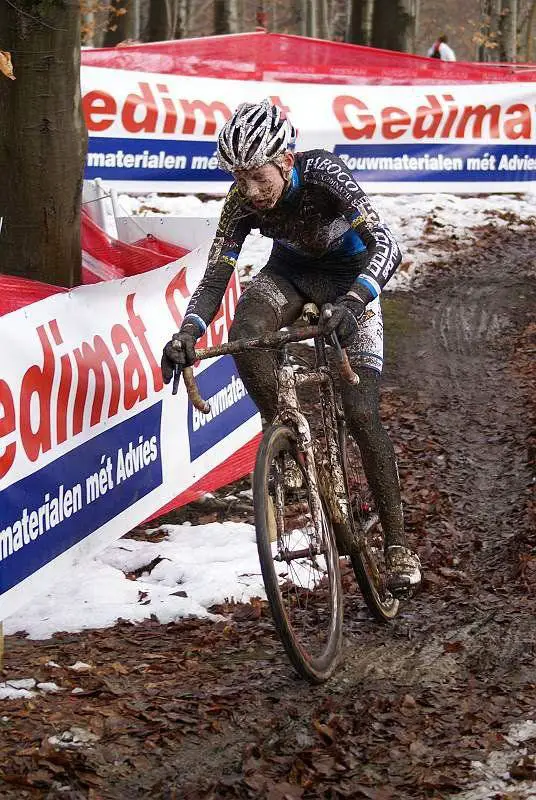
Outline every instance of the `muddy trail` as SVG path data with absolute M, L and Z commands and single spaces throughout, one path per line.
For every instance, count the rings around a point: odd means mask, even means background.
M 527 798 L 536 794 L 536 727 L 527 722 L 536 718 L 536 516 L 534 494 L 536 442 L 536 283 L 536 227 L 513 231 L 491 225 L 480 229 L 470 246 L 451 238 L 442 242 L 442 255 L 409 294 L 391 294 L 385 300 L 388 346 L 382 412 L 397 447 L 409 536 L 420 554 L 426 574 L 421 594 L 407 603 L 396 622 L 383 628 L 371 620 L 348 572 L 346 576 L 345 645 L 341 666 L 328 684 L 313 688 L 296 677 L 286 660 L 262 603 L 219 607 L 226 620 L 216 624 L 192 619 L 162 626 L 154 619 L 138 625 L 121 622 L 112 629 L 62 635 L 39 643 L 18 635 L 7 639 L 4 678 L 33 676 L 71 691 L 0 702 L 0 797 L 110 800 L 224 798 L 368 798 L 376 800 L 415 798 Z M 222 491 L 212 511 L 214 518 L 251 519 L 251 508 L 234 507 Z M 200 506 L 180 510 L 179 519 L 199 519 Z M 84 672 L 68 668 L 79 660 L 91 665 Z

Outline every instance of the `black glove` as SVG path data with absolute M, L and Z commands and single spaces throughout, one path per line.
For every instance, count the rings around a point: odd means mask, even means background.
M 340 345 L 344 348 L 348 346 L 356 334 L 359 320 L 363 316 L 365 309 L 365 303 L 357 297 L 346 294 L 336 300 L 336 304 L 331 307 L 331 316 L 325 318 L 325 306 L 322 310 L 319 323 L 320 332 L 326 335 L 336 332 Z
M 172 338 L 164 347 L 161 362 L 161 370 L 164 383 L 167 384 L 172 380 L 176 366 L 180 370 L 192 365 L 196 361 L 195 348 L 195 344 L 201 333 L 199 328 L 194 322 L 186 322 L 182 326 L 179 332 L 174 334 Z

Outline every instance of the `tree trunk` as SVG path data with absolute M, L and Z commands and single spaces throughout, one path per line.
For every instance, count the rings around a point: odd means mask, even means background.
M 502 0 L 502 5 L 500 23 L 500 29 L 501 35 L 500 40 L 499 57 L 500 61 L 513 62 L 517 61 L 517 0 Z
M 481 26 L 482 40 L 479 52 L 479 60 L 485 62 L 493 62 L 499 60 L 500 23 L 501 7 L 501 0 L 482 0 L 481 11 L 482 28 Z
M 136 14 L 139 13 L 139 7 L 135 0 L 113 0 L 110 6 L 108 22 L 108 27 L 104 39 L 104 46 L 107 47 L 115 46 L 121 42 L 130 39 L 135 39 L 139 33 L 139 27 L 137 23 Z
M 318 0 L 318 34 L 320 38 L 325 39 L 329 39 L 329 26 L 328 7 L 327 0 Z
M 105 37 L 108 28 L 110 0 L 100 0 L 94 12 L 95 22 L 95 27 L 93 37 L 93 42 L 92 46 L 97 47 L 103 47 Z
M 404 50 L 406 52 L 417 52 L 418 26 L 419 22 L 420 0 L 402 0 L 401 4 L 409 18 L 409 23 L 406 32 L 406 40 Z
M 190 15 L 189 0 L 178 0 L 177 19 L 174 34 L 174 38 L 179 39 L 188 37 L 189 33 L 189 17 Z
M 215 35 L 223 35 L 232 33 L 232 9 L 230 0 L 214 0 L 213 10 L 214 12 L 213 23 Z
M 371 42 L 373 46 L 398 51 L 407 51 L 413 27 L 413 20 L 409 10 L 409 0 L 375 0 Z
M 237 33 L 239 30 L 239 15 L 238 0 L 227 0 L 229 8 L 229 24 L 231 33 Z
M 532 48 L 534 36 L 534 25 L 536 18 L 536 0 L 532 0 L 532 3 L 530 7 L 526 24 L 525 47 L 525 54 L 524 58 L 525 62 L 530 63 L 532 59 Z
M 12 52 L 16 81 L 10 81 L 0 76 L 0 173 L 2 180 L 0 211 L 3 221 L 0 237 L 0 271 L 69 287 L 79 284 L 81 275 L 80 205 L 87 136 L 80 103 L 80 0 L 19 0 L 16 4 L 0 3 L 0 29 L 2 33 L 2 48 Z
M 347 34 L 347 41 L 359 45 L 370 44 L 370 41 L 366 41 L 364 29 L 365 10 L 368 0 L 352 0 L 349 27 Z
M 96 16 L 94 11 L 86 11 L 81 14 L 81 43 L 86 46 L 94 47 L 95 36 L 96 30 L 95 31 L 96 23 Z
M 318 27 L 318 0 L 309 0 L 310 6 L 310 36 L 314 38 L 318 38 L 319 34 Z
M 365 0 L 364 6 L 363 27 L 363 36 L 364 44 L 370 46 L 372 39 L 372 29 L 375 4 L 375 0 Z
M 147 40 L 151 42 L 169 40 L 174 34 L 171 25 L 169 0 L 151 0 L 150 4 L 147 36 Z

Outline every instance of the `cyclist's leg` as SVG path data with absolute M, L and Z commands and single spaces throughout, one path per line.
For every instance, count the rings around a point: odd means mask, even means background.
M 379 408 L 381 372 L 383 361 L 383 327 L 380 303 L 377 299 L 367 307 L 365 318 L 361 321 L 356 337 L 348 349 L 350 362 L 360 377 L 360 383 L 356 387 L 345 384 L 342 388 L 343 401 L 349 429 L 359 445 L 366 476 L 375 500 L 385 536 L 386 553 L 392 569 L 400 575 L 401 583 L 417 584 L 420 580 L 419 561 L 408 549 L 405 535 L 399 479 L 394 448 L 386 430 L 381 423 Z
M 357 388 L 346 384 L 342 387 L 342 392 L 347 422 L 351 433 L 359 445 L 366 477 L 375 499 L 385 535 L 388 544 L 406 545 L 398 473 L 393 445 L 381 421 L 379 411 L 379 395 L 380 373 L 370 367 L 361 365 L 352 365 L 361 379 Z
M 291 324 L 299 317 L 305 300 L 293 284 L 273 269 L 272 258 L 241 296 L 238 303 L 229 335 L 230 341 L 242 338 L 255 337 Z M 275 355 L 267 351 L 254 351 L 234 356 L 240 376 L 266 422 L 270 422 L 277 412 L 277 395 Z

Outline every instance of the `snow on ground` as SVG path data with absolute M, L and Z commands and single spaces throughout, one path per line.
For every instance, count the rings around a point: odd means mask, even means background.
M 471 229 L 492 222 L 501 225 L 516 226 L 518 220 L 522 222 L 534 218 L 536 211 L 536 194 L 460 196 L 436 193 L 432 194 L 390 195 L 374 195 L 372 199 L 383 219 L 389 224 L 401 245 L 404 258 L 404 267 L 391 280 L 389 286 L 392 290 L 408 288 L 415 269 L 428 266 L 439 249 L 435 248 L 434 243 L 439 240 L 444 241 L 445 237 L 456 236 L 462 240 L 472 238 Z M 128 214 L 218 217 L 223 205 L 223 199 L 203 201 L 195 196 L 166 196 L 152 194 L 147 196 L 120 195 L 118 201 L 121 209 Z M 253 275 L 266 263 L 271 249 L 271 241 L 254 231 L 246 240 L 238 262 L 239 270 L 251 265 Z
M 536 722 L 530 719 L 513 725 L 505 736 L 504 749 L 489 753 L 485 762 L 476 761 L 472 762 L 472 771 L 479 776 L 470 789 L 456 795 L 457 800 L 488 800 L 493 797 L 500 797 L 525 798 L 525 800 L 536 800 L 536 782 L 532 780 L 519 780 L 519 774 L 515 780 L 511 776 L 510 771 L 516 763 L 522 767 L 525 761 L 525 773 L 528 777 L 533 770 L 535 759 Z
M 112 626 L 119 618 L 135 622 L 154 615 L 163 623 L 187 616 L 212 617 L 207 608 L 224 600 L 246 601 L 252 597 L 265 597 L 256 546 L 254 526 L 245 523 L 225 522 L 193 526 L 188 524 L 163 526 L 158 532 L 166 531 L 166 538 L 158 542 L 122 539 L 106 549 L 93 559 L 79 564 L 47 594 L 41 596 L 4 622 L 4 634 L 26 631 L 31 638 L 48 638 L 58 631 L 75 631 Z

